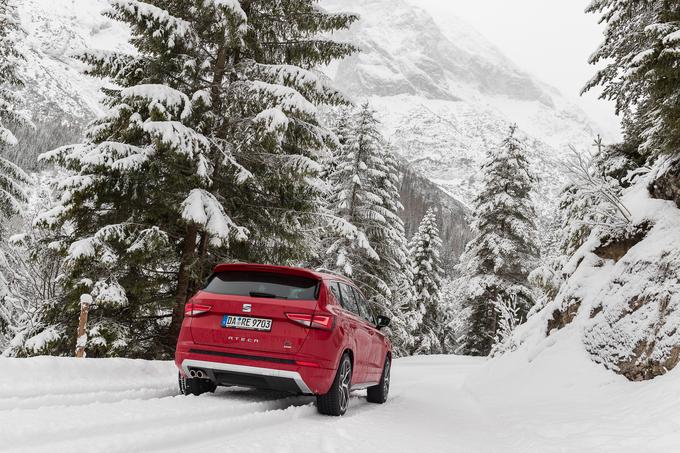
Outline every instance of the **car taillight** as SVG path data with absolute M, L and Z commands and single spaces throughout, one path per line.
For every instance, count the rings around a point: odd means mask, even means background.
M 290 313 L 286 313 L 287 318 L 292 321 L 296 322 L 306 327 L 328 330 L 331 330 L 333 326 L 333 316 L 329 315 L 314 315 L 304 314 Z
M 193 303 L 187 303 L 185 306 L 185 316 L 192 317 L 207 313 L 212 309 L 212 306 L 203 304 Z

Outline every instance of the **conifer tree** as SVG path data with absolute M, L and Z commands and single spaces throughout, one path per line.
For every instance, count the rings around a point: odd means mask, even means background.
M 398 353 L 403 353 L 410 340 L 410 332 L 413 328 L 412 314 L 405 310 L 412 295 L 404 225 L 399 215 L 403 207 L 400 201 L 398 167 L 395 159 L 379 132 L 375 112 L 365 103 L 355 115 L 341 117 L 337 129 L 340 146 L 328 181 L 331 189 L 329 200 L 329 211 L 356 229 L 336 232 L 325 240 L 329 245 L 324 266 L 353 279 L 368 298 L 374 313 L 390 317 L 392 338 Z
M 482 168 L 483 176 L 482 190 L 474 200 L 472 214 L 472 226 L 475 236 L 467 246 L 460 265 L 462 277 L 467 283 L 465 294 L 465 305 L 470 312 L 469 328 L 464 347 L 466 353 L 472 355 L 489 355 L 499 330 L 499 312 L 506 314 L 508 310 L 498 310 L 499 303 L 506 308 L 511 307 L 519 322 L 523 322 L 534 303 L 534 296 L 527 282 L 528 275 L 535 267 L 539 252 L 535 237 L 535 212 L 531 198 L 531 192 L 536 179 L 530 169 L 526 158 L 524 145 L 517 136 L 517 127 L 512 126 L 509 135 L 498 149 L 491 150 Z
M 382 138 L 377 129 L 377 119 L 366 105 L 357 116 L 352 118 L 352 123 L 349 127 L 342 119 L 339 128 L 350 130 L 344 134 L 338 153 L 334 160 L 334 169 L 329 176 L 330 193 L 329 200 L 329 211 L 357 229 L 341 231 L 339 237 L 331 236 L 325 266 L 359 281 L 365 264 L 368 260 L 379 261 L 379 257 L 368 241 L 365 233 L 372 225 L 385 220 L 377 211 L 382 200 L 373 193 L 376 183 L 373 171 L 383 164 L 380 162 L 382 142 Z M 364 286 L 371 287 L 370 281 Z
M 674 1 L 654 0 L 647 1 L 629 0 L 593 0 L 588 8 L 588 12 L 600 14 L 600 22 L 606 24 L 605 40 L 591 58 L 591 64 L 607 63 L 584 88 L 584 92 L 598 86 L 603 86 L 602 98 L 615 101 L 617 112 L 623 115 L 627 142 L 641 145 L 640 150 L 647 154 L 669 153 L 677 155 L 680 151 L 680 103 L 677 92 L 680 85 L 680 73 L 677 69 L 680 62 L 680 4 Z
M 29 123 L 28 119 L 19 109 L 19 98 L 16 91 L 24 84 L 19 75 L 19 65 L 23 57 L 19 50 L 18 42 L 20 34 L 20 30 L 15 7 L 11 0 L 0 0 L 0 154 L 5 154 L 6 148 L 17 144 L 17 139 L 9 127 Z M 0 157 L 0 214 L 8 217 L 18 212 L 21 202 L 25 201 L 26 197 L 23 186 L 28 182 L 28 176 L 17 166 L 5 158 Z
M 409 250 L 413 275 L 413 280 L 415 309 L 419 316 L 414 337 L 413 354 L 437 354 L 444 353 L 446 349 L 445 342 L 449 317 L 441 296 L 443 275 L 440 257 L 442 242 L 440 238 L 437 223 L 437 216 L 435 210 L 430 208 L 422 220 L 418 230 L 410 241 Z
M 380 148 L 381 166 L 374 170 L 375 186 L 374 194 L 382 201 L 375 207 L 385 220 L 379 228 L 371 228 L 366 231 L 367 239 L 380 258 L 380 261 L 368 261 L 365 270 L 376 282 L 377 291 L 368 291 L 372 295 L 370 299 L 374 313 L 391 318 L 390 332 L 395 354 L 404 355 L 413 342 L 412 333 L 417 326 L 418 314 L 413 308 L 414 289 L 412 284 L 413 278 L 410 263 L 404 223 L 400 215 L 404 208 L 400 200 L 400 175 L 397 162 L 391 149 L 385 145 Z
M 55 225 L 73 224 L 73 234 L 61 240 L 68 267 L 68 308 L 50 313 L 51 323 L 61 325 L 68 335 L 56 350 L 71 351 L 78 298 L 86 292 L 94 297 L 91 318 L 97 320 L 98 343 L 88 345 L 89 355 L 170 356 L 183 316 L 183 305 L 217 261 L 240 260 L 286 264 L 310 256 L 313 241 L 299 233 L 314 223 L 322 197 L 319 160 L 333 143 L 333 134 L 320 124 L 316 105 L 348 102 L 312 68 L 353 52 L 353 47 L 318 36 L 350 25 L 357 17 L 344 14 L 331 15 L 318 8 L 313 0 L 291 2 L 238 0 L 139 1 L 113 0 L 108 15 L 131 26 L 136 55 L 91 51 L 80 58 L 90 66 L 90 75 L 110 78 L 119 88 L 106 88 L 108 113 L 89 127 L 85 143 L 61 148 L 43 156 L 43 160 L 55 162 L 74 174 L 61 183 L 62 204 L 43 216 L 44 223 Z

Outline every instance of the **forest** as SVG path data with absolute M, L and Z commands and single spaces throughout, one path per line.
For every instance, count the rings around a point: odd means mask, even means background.
M 102 114 L 85 125 L 72 118 L 46 121 L 43 115 L 33 116 L 25 98 L 26 37 L 13 0 L 0 0 L 0 171 L 1 252 L 0 349 L 4 357 L 72 356 L 79 345 L 92 357 L 171 359 L 187 299 L 203 285 L 216 263 L 254 262 L 320 269 L 350 277 L 369 298 L 373 313 L 391 317 L 390 337 L 399 356 L 442 354 L 501 355 L 519 348 L 533 335 L 547 336 L 574 322 L 583 323 L 583 342 L 594 361 L 633 380 L 649 379 L 670 371 L 680 360 L 679 230 L 680 185 L 679 10 L 675 3 L 596 0 L 588 7 L 607 27 L 603 42 L 590 59 L 601 67 L 583 90 L 601 89 L 603 98 L 614 102 L 624 125 L 624 141 L 608 144 L 597 138 L 590 149 L 569 149 L 558 170 L 567 181 L 545 219 L 538 214 L 535 201 L 541 182 L 530 158 L 532 143 L 518 124 L 505 124 L 505 139 L 483 150 L 479 189 L 467 207 L 467 245 L 459 258 L 439 234 L 449 212 L 430 202 L 418 228 L 408 232 L 401 194 L 408 167 L 381 132 L 379 112 L 367 101 L 353 99 L 334 87 L 321 68 L 361 52 L 355 44 L 331 38 L 360 20 L 354 13 L 328 13 L 311 0 L 292 1 L 216 0 L 192 2 L 112 0 L 105 16 L 129 27 L 131 52 L 89 50 L 74 57 L 90 77 L 103 80 Z M 89 321 L 85 335 L 77 335 L 82 304 L 89 305 Z M 56 145 L 43 153 L 35 150 L 47 143 Z

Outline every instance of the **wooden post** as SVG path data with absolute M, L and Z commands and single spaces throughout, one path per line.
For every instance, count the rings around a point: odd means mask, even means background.
M 80 302 L 81 308 L 77 335 L 76 355 L 77 359 L 86 357 L 85 348 L 87 341 L 87 333 L 86 329 L 90 306 L 93 302 L 92 297 L 88 294 L 83 294 L 80 298 Z

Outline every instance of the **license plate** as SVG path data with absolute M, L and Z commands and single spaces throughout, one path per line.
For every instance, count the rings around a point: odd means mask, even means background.
M 267 331 L 271 331 L 272 321 L 271 319 L 256 318 L 239 316 L 225 315 L 220 325 L 224 328 L 231 328 L 248 330 Z

